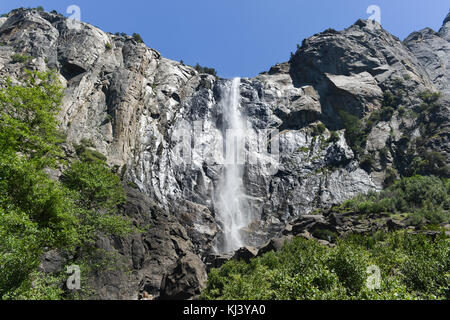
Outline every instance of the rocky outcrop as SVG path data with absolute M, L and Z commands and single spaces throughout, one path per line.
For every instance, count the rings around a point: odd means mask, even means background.
M 404 43 L 417 58 L 429 77 L 436 87 L 443 95 L 439 109 L 434 111 L 425 121 L 436 123 L 438 126 L 435 130 L 434 134 L 427 144 L 427 147 L 444 155 L 448 163 L 450 160 L 450 135 L 449 131 L 450 125 L 449 119 L 450 109 L 450 65 L 449 61 L 450 49 L 450 14 L 448 14 L 440 30 L 436 32 L 429 28 L 413 33 L 405 39 Z
M 405 39 L 404 43 L 417 58 L 433 82 L 439 90 L 448 95 L 450 94 L 450 65 L 448 57 L 450 53 L 450 13 L 444 21 L 443 25 L 439 31 L 437 32 L 429 28 L 414 32 Z
M 206 286 L 207 276 L 203 262 L 194 254 L 190 253 L 178 260 L 175 265 L 172 272 L 164 276 L 161 286 L 161 299 L 169 299 L 184 300 L 197 297 Z
M 249 262 L 251 258 L 253 258 L 257 256 L 258 252 L 257 248 L 245 246 L 237 250 L 232 258 L 239 261 L 242 260 L 246 262 Z
M 162 209 L 146 195 L 134 189 L 127 187 L 127 203 L 122 210 L 123 214 L 131 218 L 134 224 L 139 226 L 146 231 L 125 238 L 115 237 L 100 237 L 95 246 L 107 252 L 115 253 L 114 261 L 115 266 L 102 270 L 91 279 L 90 285 L 96 289 L 96 299 L 136 299 L 145 297 L 155 299 L 160 298 L 163 279 L 166 274 L 177 275 L 178 266 L 181 262 L 186 263 L 188 270 L 194 264 L 200 274 L 205 273 L 205 267 L 195 253 L 195 249 L 183 225 L 179 223 L 177 219 Z M 188 283 L 194 287 L 203 285 L 205 281 L 204 277 L 188 279 Z M 164 292 L 167 296 L 169 292 L 167 288 Z M 188 298 L 190 294 L 186 294 L 183 298 Z M 183 266 L 182 270 L 187 270 Z
M 215 197 L 224 166 L 218 154 L 224 141 L 222 91 L 228 80 L 197 72 L 193 68 L 164 58 L 161 54 L 128 36 L 110 34 L 82 22 L 77 29 L 62 15 L 18 8 L 0 20 L 0 76 L 15 78 L 26 68 L 40 70 L 55 68 L 66 91 L 60 116 L 68 140 L 65 148 L 69 157 L 74 154 L 74 144 L 89 138 L 127 185 L 128 201 L 122 212 L 134 219 L 137 226 L 152 225 L 147 232 L 124 239 L 100 237 L 97 247 L 119 253 L 128 272 L 104 272 L 91 280 L 97 296 L 102 299 L 173 298 L 186 299 L 196 297 L 204 284 L 206 267 L 218 266 L 230 257 L 211 258 L 212 247 L 221 227 L 215 220 Z M 448 45 L 450 24 L 448 16 L 439 33 L 428 29 L 414 33 L 403 42 L 390 34 L 374 22 L 360 20 L 343 31 L 329 30 L 306 39 L 289 62 L 279 64 L 254 78 L 241 80 L 241 112 L 246 117 L 248 141 L 256 141 L 263 130 L 278 130 L 279 150 L 278 159 L 261 146 L 256 161 L 244 165 L 244 182 L 248 203 L 255 220 L 245 231 L 247 245 L 277 249 L 283 240 L 268 242 L 271 238 L 291 234 L 315 237 L 330 225 L 335 227 L 328 231 L 340 233 L 355 222 L 344 216 L 314 217 L 306 216 L 317 208 L 326 208 L 372 189 L 381 190 L 388 169 L 404 170 L 409 165 L 404 161 L 414 145 L 413 138 L 423 136 L 423 124 L 433 121 L 438 125 L 427 133 L 426 149 L 438 152 L 449 158 Z M 350 146 L 340 112 L 344 111 L 367 122 L 371 114 L 383 108 L 383 94 L 387 91 L 396 92 L 403 89 L 400 103 L 389 118 L 380 119 L 364 132 L 368 140 L 358 155 Z M 423 118 L 410 116 L 421 103 L 418 92 L 442 90 L 443 95 L 439 109 Z M 25 64 L 14 61 L 13 54 L 31 56 Z M 49 255 L 47 264 L 59 264 Z

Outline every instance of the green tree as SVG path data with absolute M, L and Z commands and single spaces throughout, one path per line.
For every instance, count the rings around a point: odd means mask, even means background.
M 62 88 L 53 72 L 33 72 L 27 71 L 20 84 L 15 84 L 9 79 L 4 80 L 0 95 L 0 299 L 61 299 L 64 293 L 59 284 L 58 276 L 40 274 L 37 270 L 43 251 L 49 249 L 62 249 L 75 255 L 91 249 L 98 232 L 122 235 L 135 231 L 127 219 L 117 214 L 117 206 L 124 201 L 124 194 L 119 178 L 110 170 L 102 159 L 91 161 L 73 163 L 64 173 L 65 182 L 50 179 L 44 169 L 50 166 L 65 165 L 61 159 L 62 153 L 60 145 L 65 140 L 58 129 L 59 124 L 56 119 L 62 97 Z
M 59 145 L 64 141 L 58 127 L 56 117 L 60 107 L 62 96 L 62 88 L 58 81 L 55 73 L 51 72 L 35 72 L 27 71 L 26 75 L 21 85 L 13 85 L 10 79 L 6 79 L 5 86 L 0 92 L 0 150 L 6 151 L 6 150 L 18 152 L 30 159 L 40 162 L 41 166 L 56 164 L 55 160 L 62 155 Z
M 132 37 L 139 43 L 144 43 L 144 42 L 140 34 L 138 33 L 133 33 Z
M 65 185 L 72 190 L 77 190 L 80 196 L 79 200 L 82 206 L 91 209 L 95 209 L 108 211 L 115 210 L 118 204 L 123 203 L 125 198 L 124 192 L 118 176 L 112 173 L 111 170 L 101 163 L 75 162 L 64 173 L 62 178 Z
M 217 76 L 217 73 L 215 69 L 214 68 L 204 67 L 200 65 L 197 63 L 194 67 L 195 70 L 200 73 L 204 73 L 209 74 L 215 76 Z

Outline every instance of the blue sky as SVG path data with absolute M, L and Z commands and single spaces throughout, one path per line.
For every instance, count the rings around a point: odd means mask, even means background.
M 368 18 L 366 11 L 369 5 L 378 5 L 381 10 L 381 21 L 384 28 L 403 40 L 411 32 L 427 27 L 438 30 L 450 8 L 449 0 L 342 0 L 338 1 L 312 0 L 130 0 L 126 1 L 70 0 L 48 0 L 32 1 L 0 0 L 0 13 L 4 13 L 18 7 L 35 7 L 41 4 L 47 11 L 56 10 L 68 16 L 66 12 L 67 7 L 74 4 L 81 8 L 81 20 L 92 24 L 108 32 L 140 33 L 147 45 L 160 51 L 165 57 L 193 65 L 198 62 L 202 65 L 216 68 L 220 77 L 229 78 L 236 76 L 250 77 L 267 70 L 274 64 L 288 60 L 290 54 L 303 39 L 331 27 L 338 30 L 348 27 L 360 18 Z

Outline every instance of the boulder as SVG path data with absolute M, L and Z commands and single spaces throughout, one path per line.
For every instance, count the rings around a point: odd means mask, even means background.
M 337 227 L 341 227 L 344 223 L 344 221 L 345 221 L 343 216 L 337 213 L 331 213 L 328 218 L 329 222 L 333 225 Z
M 206 267 L 207 272 L 209 272 L 211 268 L 220 268 L 223 264 L 232 259 L 233 259 L 233 255 L 231 254 L 210 254 L 208 255 L 207 255 L 204 262 Z
M 63 271 L 63 267 L 66 263 L 67 259 L 60 251 L 56 250 L 51 250 L 44 253 L 43 254 L 41 258 L 41 262 L 38 269 L 40 272 L 49 273 L 54 273 Z
M 258 254 L 258 249 L 253 247 L 249 247 L 247 246 L 241 248 L 236 251 L 233 257 L 233 259 L 238 260 L 244 260 L 245 262 L 249 262 L 251 258 L 253 258 L 257 256 Z
M 290 236 L 286 236 L 278 238 L 274 238 L 268 241 L 266 244 L 259 248 L 257 255 L 257 256 L 261 256 L 266 253 L 272 251 L 279 251 L 282 249 L 286 242 L 288 242 L 292 241 L 293 237 L 292 235 L 288 235 Z
M 200 258 L 194 254 L 188 252 L 185 256 L 180 258 L 172 270 L 164 276 L 161 285 L 160 300 L 185 300 L 194 298 L 198 296 L 206 285 L 207 280 L 207 276 L 204 265 Z
M 403 223 L 393 219 L 389 219 L 386 221 L 386 225 L 389 231 L 393 231 L 402 229 L 406 228 L 405 224 L 403 224 Z

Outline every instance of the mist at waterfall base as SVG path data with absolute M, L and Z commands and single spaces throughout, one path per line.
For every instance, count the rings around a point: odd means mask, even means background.
M 225 151 L 226 157 L 223 172 L 216 191 L 216 199 L 215 204 L 216 214 L 216 218 L 221 228 L 221 232 L 216 242 L 216 251 L 222 253 L 228 253 L 236 250 L 245 245 L 240 231 L 251 223 L 251 212 L 246 201 L 243 179 L 245 156 L 245 148 L 246 124 L 243 115 L 239 112 L 240 104 L 240 78 L 235 78 L 227 83 L 223 89 L 222 98 L 220 102 L 223 112 L 223 132 L 225 144 Z

